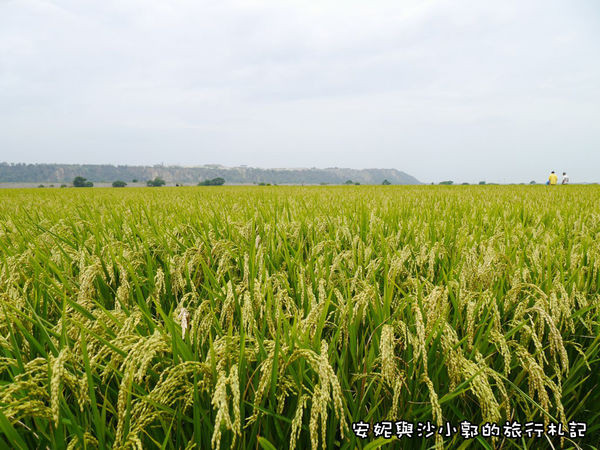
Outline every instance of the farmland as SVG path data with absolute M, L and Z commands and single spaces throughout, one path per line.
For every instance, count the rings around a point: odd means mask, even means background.
M 385 442 L 371 431 L 367 440 L 357 438 L 352 423 L 390 421 L 430 422 L 437 428 L 467 420 L 477 425 L 533 422 L 562 424 L 566 436 L 476 437 L 468 441 L 458 433 L 406 438 L 402 448 L 459 447 L 518 448 L 585 447 L 598 444 L 600 428 L 600 188 L 595 186 L 412 186 L 288 187 L 284 186 L 102 189 L 17 189 L 0 191 L 0 446 L 6 448 L 272 448 L 357 448 Z M 568 430 L 570 422 L 587 422 L 586 437 L 570 437 Z

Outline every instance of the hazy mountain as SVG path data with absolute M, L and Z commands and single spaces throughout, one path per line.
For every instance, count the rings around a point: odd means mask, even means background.
M 226 167 L 218 165 L 207 165 L 195 167 L 167 166 L 158 165 L 150 166 L 79 165 L 71 164 L 16 164 L 0 163 L 0 182 L 55 183 L 70 183 L 78 175 L 94 182 L 111 182 L 117 180 L 129 182 L 135 179 L 141 181 L 161 177 L 170 184 L 195 184 L 203 180 L 218 177 L 224 178 L 227 184 L 250 184 L 263 182 L 275 184 L 342 184 L 348 180 L 365 184 L 381 184 L 385 178 L 392 184 L 422 184 L 415 178 L 397 169 L 376 169 L 318 168 L 266 169 L 243 166 L 237 167 Z

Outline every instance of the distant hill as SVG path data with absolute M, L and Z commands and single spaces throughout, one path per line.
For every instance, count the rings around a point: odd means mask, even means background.
M 129 182 L 135 179 L 141 181 L 161 177 L 170 184 L 196 184 L 200 181 L 220 177 L 224 178 L 227 184 L 251 184 L 255 183 L 290 184 L 342 184 L 349 180 L 363 184 L 380 184 L 386 179 L 392 184 L 422 184 L 415 178 L 397 169 L 381 169 L 313 168 L 267 169 L 243 166 L 237 167 L 226 167 L 218 165 L 207 165 L 195 167 L 167 166 L 158 165 L 152 166 L 129 166 L 97 165 L 0 163 L 0 182 L 35 183 L 70 183 L 77 176 L 81 176 L 93 182 L 111 182 L 117 180 Z

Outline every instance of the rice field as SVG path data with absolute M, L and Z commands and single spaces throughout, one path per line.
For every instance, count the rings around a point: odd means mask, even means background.
M 226 187 L 99 189 L 20 189 L 0 191 L 0 448 L 199 448 L 313 448 L 598 448 L 600 440 L 600 186 L 352 186 L 348 187 Z M 414 435 L 398 437 L 401 423 L 414 425 Z M 526 433 L 527 423 L 542 424 L 543 434 Z M 521 425 L 521 434 L 507 434 L 506 426 Z M 484 425 L 498 424 L 499 432 L 484 433 Z M 476 427 L 477 435 L 466 437 L 467 422 Z

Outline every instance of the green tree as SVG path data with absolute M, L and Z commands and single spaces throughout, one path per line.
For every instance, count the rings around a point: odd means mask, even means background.
M 224 184 L 226 179 L 219 177 L 211 179 L 207 179 L 197 184 L 200 186 L 219 186 Z
M 155 179 L 153 180 L 148 180 L 147 182 L 147 186 L 152 187 L 160 187 L 165 185 L 167 183 L 163 179 L 159 177 L 155 177 Z
M 351 180 L 347 180 L 344 184 L 349 185 L 351 185 L 355 183 Z
M 73 186 L 76 187 L 93 187 L 93 182 L 89 181 L 87 181 L 87 179 L 80 176 L 78 176 L 74 178 L 73 182 Z
M 391 183 L 386 179 L 384 179 L 382 183 L 382 185 L 391 185 Z
M 448 181 L 443 181 L 438 184 L 442 185 L 451 185 L 455 183 L 451 180 L 446 180 Z
M 115 188 L 119 187 L 123 187 L 127 186 L 127 183 L 121 180 L 117 180 L 112 183 L 112 187 L 116 187 Z
M 528 184 L 533 185 L 537 184 L 535 180 L 533 180 Z

